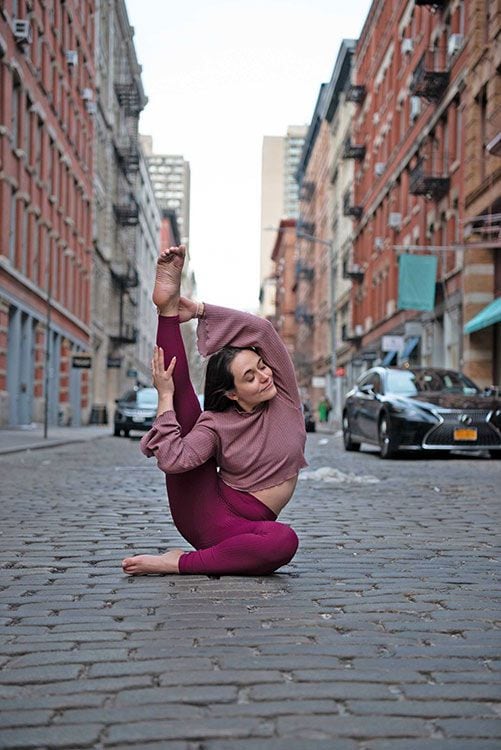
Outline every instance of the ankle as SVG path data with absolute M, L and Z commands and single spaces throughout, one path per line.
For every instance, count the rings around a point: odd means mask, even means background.
M 174 317 L 178 315 L 179 311 L 178 306 L 171 306 L 167 306 L 157 307 L 157 315 L 165 317 Z

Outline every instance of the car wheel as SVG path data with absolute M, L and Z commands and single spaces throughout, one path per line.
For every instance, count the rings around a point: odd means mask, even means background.
M 129 431 L 128 429 L 124 429 L 123 432 L 125 438 L 129 437 Z
M 383 459 L 389 459 L 394 457 L 397 452 L 394 443 L 394 438 L 391 433 L 389 425 L 389 418 L 384 412 L 380 419 L 378 432 L 379 436 L 380 456 Z
M 346 412 L 343 416 L 342 428 L 343 432 L 343 439 L 344 447 L 346 451 L 355 451 L 355 452 L 360 450 L 361 444 L 352 440 L 351 434 L 349 426 L 349 421 Z
M 121 430 L 119 427 L 115 426 L 114 427 L 113 434 L 115 437 L 119 437 L 121 434 Z

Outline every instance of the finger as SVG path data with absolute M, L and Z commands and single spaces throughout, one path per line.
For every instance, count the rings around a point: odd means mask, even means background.
M 166 374 L 169 376 L 171 376 L 174 370 L 176 362 L 176 357 L 174 356 L 171 360 L 167 369 Z

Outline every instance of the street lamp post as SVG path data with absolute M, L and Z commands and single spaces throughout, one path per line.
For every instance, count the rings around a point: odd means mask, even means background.
M 51 338 L 50 334 L 52 299 L 51 301 L 52 279 L 51 244 L 49 240 L 46 245 L 47 250 L 46 265 L 46 325 L 44 371 L 44 438 L 48 438 L 49 406 L 50 369 L 51 343 Z

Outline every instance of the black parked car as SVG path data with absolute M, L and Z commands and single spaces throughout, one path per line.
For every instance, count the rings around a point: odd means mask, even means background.
M 127 438 L 130 430 L 149 431 L 156 416 L 158 401 L 158 394 L 155 388 L 149 387 L 135 387 L 124 394 L 121 398 L 116 401 L 117 404 L 114 416 L 114 435 L 119 436 L 123 433 Z
M 459 372 L 446 369 L 418 367 L 413 368 L 375 367 L 363 374 L 354 388 L 347 394 L 343 410 L 343 434 L 344 446 L 347 451 L 358 451 L 362 442 L 379 445 L 382 458 L 391 458 L 399 450 L 417 450 L 450 451 L 455 449 L 470 450 L 487 449 L 492 457 L 501 458 L 501 400 L 481 391 L 471 380 Z

